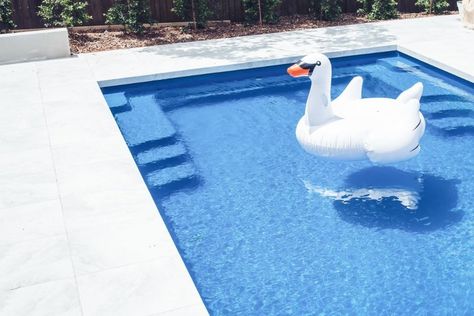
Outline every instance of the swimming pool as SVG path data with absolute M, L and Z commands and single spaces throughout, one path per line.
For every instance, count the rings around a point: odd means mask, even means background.
M 135 160 L 210 313 L 214 315 L 405 314 L 474 314 L 474 195 L 474 86 L 396 52 L 383 54 L 333 59 L 333 97 L 337 96 L 355 74 L 364 76 L 364 97 L 383 96 L 394 97 L 417 81 L 422 81 L 425 87 L 421 109 L 428 123 L 420 155 L 412 160 L 388 166 L 373 166 L 366 162 L 335 162 L 311 156 L 299 147 L 294 134 L 296 123 L 302 115 L 309 87 L 309 79 L 293 79 L 286 74 L 286 65 L 105 88 L 103 92 Z

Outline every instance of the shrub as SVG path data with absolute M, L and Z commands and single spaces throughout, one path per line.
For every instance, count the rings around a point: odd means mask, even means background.
M 107 24 L 120 24 L 124 26 L 126 32 L 129 31 L 133 33 L 139 34 L 143 33 L 144 29 L 143 24 L 150 22 L 150 12 L 149 1 L 145 0 L 119 0 L 104 14 Z
M 87 3 L 86 1 L 64 0 L 44 0 L 38 8 L 39 9 L 38 14 L 42 19 L 46 27 L 56 26 L 65 27 L 69 27 L 84 24 L 93 18 L 86 12 Z
M 108 10 L 104 15 L 106 24 L 119 24 L 124 26 L 125 28 L 128 23 L 128 9 L 126 4 L 117 2 L 111 7 Z
M 321 20 L 332 21 L 337 19 L 340 15 L 342 11 L 340 0 L 310 0 L 310 8 L 309 6 L 310 14 L 316 18 Z
M 17 27 L 16 26 L 13 21 L 13 15 L 12 4 L 11 0 L 0 0 L 0 31 L 2 32 L 7 31 L 15 27 Z
M 254 23 L 258 21 L 259 21 L 259 9 L 257 1 L 251 0 L 243 0 L 242 5 L 243 3 L 244 11 L 244 18 L 246 23 Z
M 269 23 L 275 23 L 279 20 L 279 16 L 277 11 L 278 7 L 281 3 L 282 0 L 260 0 L 262 22 Z M 243 0 L 244 11 L 245 21 L 248 23 L 254 23 L 260 20 L 259 0 Z
M 437 14 L 441 14 L 445 12 L 448 9 L 449 5 L 448 1 L 444 0 L 417 0 L 416 2 L 416 6 L 423 8 L 423 10 L 427 13 L 431 14 L 432 13 Z
M 373 0 L 357 0 L 357 1 L 361 6 L 362 7 L 357 10 L 357 13 L 361 15 L 365 15 L 371 12 L 373 3 Z
M 172 11 L 185 20 L 192 20 L 193 22 L 194 29 L 198 28 L 202 28 L 206 26 L 209 18 L 212 14 L 212 11 L 210 10 L 208 0 L 173 0 L 173 7 Z
M 372 7 L 372 11 L 368 14 L 368 18 L 372 20 L 381 20 L 392 19 L 398 17 L 397 4 L 398 3 L 394 0 L 374 0 Z
M 362 4 L 362 8 L 358 10 L 358 13 L 366 14 L 369 19 L 374 20 L 383 20 L 390 19 L 398 17 L 397 4 L 396 0 L 358 0 L 358 2 Z

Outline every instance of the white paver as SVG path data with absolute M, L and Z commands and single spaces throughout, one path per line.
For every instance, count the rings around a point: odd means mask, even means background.
M 37 239 L 3 245 L 0 245 L 0 252 L 2 255 L 0 262 L 0 270 L 4 273 L 0 282 L 0 290 L 7 291 L 12 291 L 37 284 L 64 279 L 73 278 L 74 274 L 69 254 L 68 243 L 65 234 L 57 236 Z
M 332 56 L 341 56 L 393 50 L 397 49 L 455 74 L 469 81 L 474 81 L 474 32 L 461 27 L 458 16 L 438 17 L 299 31 L 86 54 L 71 58 L 0 66 L 0 239 L 0 315 L 206 315 L 207 311 L 163 222 L 101 93 L 99 84 L 103 86 L 287 63 L 305 54 L 320 51 Z
M 78 277 L 78 284 L 85 315 L 113 315 L 118 316 L 159 314 L 173 310 L 178 306 L 184 307 L 183 302 L 189 305 L 198 305 L 202 303 L 197 291 L 182 262 L 177 255 L 150 261 L 107 270 Z
M 0 233 L 1 231 L 0 247 L 3 245 L 15 245 L 20 242 L 33 240 L 61 235 L 65 235 L 64 225 L 61 206 L 59 199 L 54 199 L 33 203 L 29 203 L 19 206 L 0 209 Z M 5 254 L 0 251 L 0 266 Z M 2 194 L 7 192 L 1 190 Z M 0 267 L 0 273 L 2 271 Z

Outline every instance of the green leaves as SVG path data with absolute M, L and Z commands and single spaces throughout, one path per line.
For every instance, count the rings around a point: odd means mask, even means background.
M 213 12 L 210 10 L 208 0 L 173 0 L 173 7 L 172 11 L 180 17 L 185 20 L 192 20 L 197 25 L 195 26 L 200 28 L 205 27 L 207 23 L 209 18 Z
M 441 14 L 445 13 L 449 6 L 449 4 L 447 0 L 417 0 L 416 5 L 419 7 L 423 8 L 425 12 L 430 14 L 432 13 L 437 14 Z
M 106 24 L 119 24 L 124 25 L 126 31 L 129 31 L 136 34 L 141 34 L 144 32 L 144 28 L 143 24 L 150 22 L 150 12 L 149 1 L 143 0 L 120 0 L 115 3 L 104 15 L 106 19 Z
M 104 15 L 106 24 L 117 24 L 126 25 L 128 22 L 128 9 L 126 5 L 121 3 L 115 3 Z
M 310 4 L 309 8 L 310 14 L 316 18 L 321 20 L 332 21 L 336 20 L 340 15 L 342 13 L 341 2 L 340 0 L 310 0 Z
M 358 2 L 362 4 L 362 8 L 358 10 L 358 14 L 366 14 L 369 20 L 381 20 L 392 19 L 398 17 L 397 3 L 396 0 L 358 0 Z
M 11 0 L 0 0 L 0 31 L 3 32 L 8 31 L 11 29 L 15 28 L 16 26 L 13 21 L 13 15 L 12 4 Z
M 394 0 L 374 0 L 371 11 L 368 15 L 369 20 L 383 20 L 395 18 L 398 16 L 397 6 L 397 2 Z
M 261 6 L 262 16 L 263 22 L 268 23 L 276 23 L 279 19 L 279 15 L 277 10 L 282 1 L 283 0 L 260 0 Z M 244 0 L 242 1 L 244 8 L 245 21 L 248 23 L 254 23 L 259 21 L 259 5 L 258 0 Z
M 44 0 L 38 8 L 39 9 L 38 14 L 42 19 L 46 27 L 70 27 L 83 24 L 91 20 L 92 18 L 87 12 L 87 1 L 63 0 Z

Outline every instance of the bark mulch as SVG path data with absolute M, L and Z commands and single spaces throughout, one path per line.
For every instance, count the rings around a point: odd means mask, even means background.
M 195 31 L 187 27 L 172 26 L 149 30 L 142 35 L 126 34 L 120 31 L 107 31 L 69 32 L 71 51 L 74 53 L 86 53 L 125 48 L 140 47 L 173 43 L 205 40 L 258 34 L 271 33 L 303 29 L 364 23 L 371 22 L 364 17 L 349 13 L 342 14 L 341 18 L 336 21 L 321 21 L 312 19 L 307 16 L 297 15 L 289 17 L 282 17 L 278 23 L 269 25 L 245 25 L 241 23 L 231 23 L 213 24 L 204 29 L 200 29 Z M 402 13 L 399 18 L 402 19 L 422 17 L 426 17 L 430 15 L 423 13 Z M 457 12 L 450 12 L 450 14 L 457 14 Z

